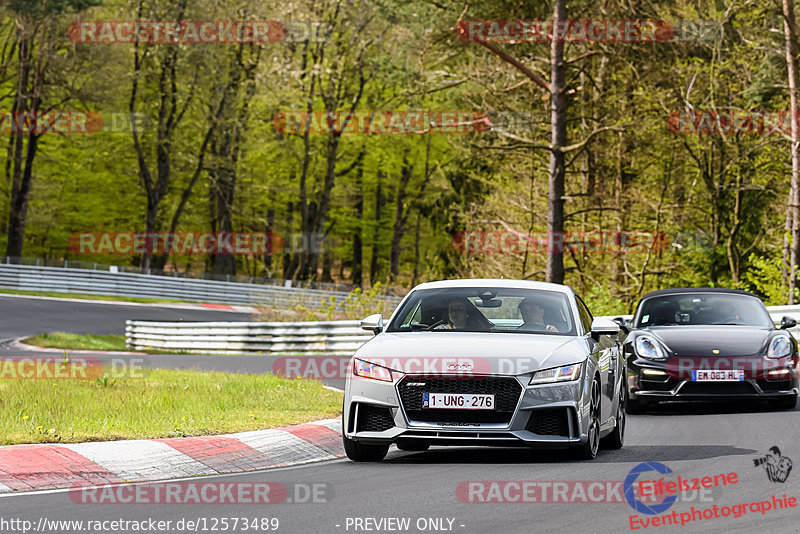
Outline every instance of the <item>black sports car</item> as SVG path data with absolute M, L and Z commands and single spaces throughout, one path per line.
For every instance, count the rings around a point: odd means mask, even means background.
M 650 405 L 659 401 L 682 400 L 723 400 L 731 398 L 767 399 L 775 409 L 791 409 L 795 407 L 798 394 L 798 346 L 796 340 L 784 330 L 796 326 L 796 320 L 784 316 L 780 328 L 776 328 L 763 302 L 753 294 L 740 290 L 712 288 L 685 288 L 654 291 L 645 295 L 638 304 L 624 348 L 627 365 L 628 392 L 627 413 L 642 413 Z

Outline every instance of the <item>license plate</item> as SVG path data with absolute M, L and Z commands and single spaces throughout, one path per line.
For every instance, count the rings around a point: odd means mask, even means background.
M 423 399 L 422 408 L 449 409 L 472 410 L 495 410 L 495 395 L 491 394 L 456 394 L 434 393 L 423 393 Z
M 692 370 L 692 381 L 744 381 L 744 370 Z

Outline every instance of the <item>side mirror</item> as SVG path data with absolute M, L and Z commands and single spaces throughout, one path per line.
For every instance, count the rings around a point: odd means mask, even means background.
M 598 339 L 600 335 L 617 335 L 621 329 L 620 325 L 614 321 L 606 318 L 598 317 L 599 318 L 594 318 L 591 327 L 591 335 L 594 339 Z
M 780 330 L 781 329 L 789 329 L 794 327 L 797 326 L 797 322 L 793 317 L 789 316 L 783 316 L 781 320 Z
M 382 332 L 383 328 L 383 318 L 381 314 L 374 314 L 362 319 L 360 325 L 361 329 L 371 331 L 375 334 Z
M 626 320 L 622 317 L 615 317 L 615 318 L 611 320 L 619 325 L 621 330 L 625 333 L 629 333 L 631 329 Z

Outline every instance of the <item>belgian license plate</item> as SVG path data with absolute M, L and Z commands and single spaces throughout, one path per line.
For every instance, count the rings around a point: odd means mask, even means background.
M 744 370 L 692 370 L 692 381 L 744 381 Z
M 495 410 L 495 395 L 491 394 L 456 394 L 434 393 L 423 393 L 423 399 L 422 408 L 449 409 L 472 410 Z

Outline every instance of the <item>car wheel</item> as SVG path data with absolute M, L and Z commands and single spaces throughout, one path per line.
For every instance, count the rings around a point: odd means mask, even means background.
M 601 446 L 605 449 L 610 449 L 614 450 L 622 448 L 624 442 L 625 420 L 625 390 L 623 387 L 620 391 L 620 395 L 616 417 L 616 424 L 611 434 L 601 439 Z
M 585 444 L 577 446 L 572 449 L 573 456 L 577 459 L 591 460 L 595 458 L 599 449 L 600 435 L 600 386 L 597 380 L 593 380 L 591 388 L 591 393 L 589 419 L 588 437 Z
M 350 460 L 358 462 L 378 462 L 384 459 L 388 451 L 389 445 L 374 445 L 361 443 L 354 440 L 350 439 L 343 435 L 343 443 L 346 454 Z
M 429 442 L 419 440 L 401 439 L 396 442 L 396 446 L 399 450 L 403 451 L 416 452 L 423 452 L 428 450 L 430 446 Z
M 629 397 L 626 399 L 625 410 L 628 414 L 634 415 L 643 414 L 647 411 L 648 405 L 642 401 L 634 400 Z
M 796 406 L 798 397 L 795 395 L 780 398 L 775 400 L 770 403 L 772 408 L 782 410 L 787 410 L 794 409 Z

